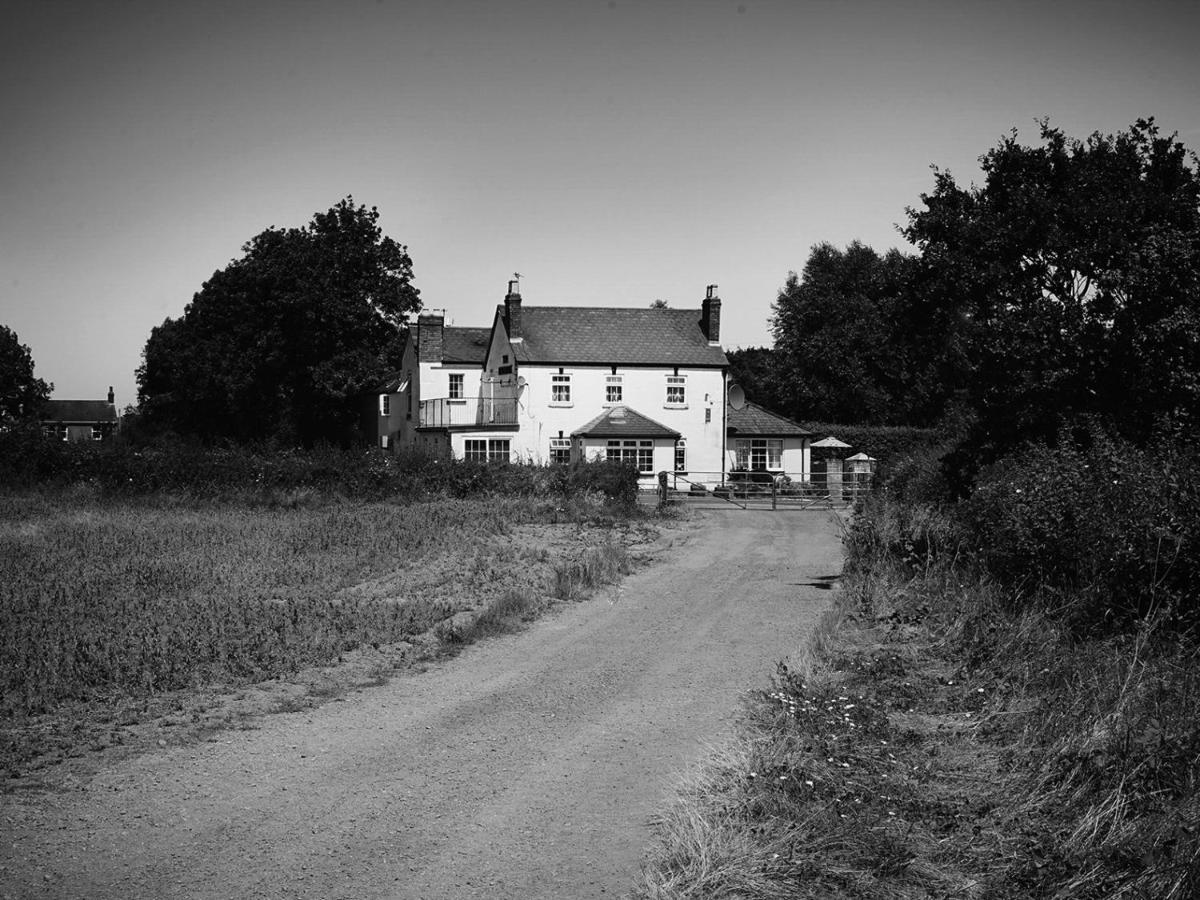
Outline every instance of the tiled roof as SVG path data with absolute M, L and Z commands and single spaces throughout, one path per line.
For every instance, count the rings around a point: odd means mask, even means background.
M 815 448 L 826 448 L 847 449 L 852 446 L 832 436 L 830 436 L 811 444 Z
M 729 364 L 721 347 L 710 345 L 699 327 L 700 309 L 527 306 L 521 312 L 522 341 L 512 344 L 517 363 L 635 365 L 640 364 L 721 367 Z
M 486 358 L 491 332 L 490 328 L 448 326 L 444 328 L 442 362 L 470 363 L 482 366 Z
M 795 422 L 771 412 L 753 403 L 746 403 L 741 410 L 727 409 L 726 418 L 727 430 L 729 434 L 779 437 L 804 436 L 811 434 Z
M 625 438 L 679 438 L 680 434 L 628 407 L 617 406 L 602 413 L 577 430 L 571 436 Z
M 118 420 L 115 405 L 103 400 L 49 400 L 45 403 L 40 419 L 45 422 L 78 423 L 112 423 Z

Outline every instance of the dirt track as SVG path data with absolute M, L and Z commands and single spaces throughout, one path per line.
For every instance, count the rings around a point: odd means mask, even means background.
M 215 740 L 121 762 L 68 793 L 0 797 L 0 897 L 125 898 L 584 898 L 621 895 L 629 886 L 650 838 L 648 820 L 666 801 L 672 776 L 726 731 L 740 692 L 763 685 L 777 660 L 791 653 L 824 608 L 830 594 L 804 583 L 841 570 L 838 518 L 823 512 L 754 513 L 734 510 L 701 513 L 676 545 L 613 592 L 559 610 L 520 634 L 485 642 L 434 668 L 305 712 L 269 716 L 257 730 L 221 732 Z

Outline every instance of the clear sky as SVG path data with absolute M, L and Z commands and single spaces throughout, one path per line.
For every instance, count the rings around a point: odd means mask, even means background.
M 487 325 L 515 270 L 528 304 L 643 306 L 660 297 L 673 306 L 698 306 L 708 283 L 720 285 L 726 347 L 768 344 L 770 307 L 789 271 L 801 269 L 815 242 L 905 246 L 896 226 L 932 183 L 931 164 L 948 169 L 963 183 L 978 179 L 977 159 L 1014 126 L 1031 142 L 1043 115 L 1074 136 L 1120 130 L 1149 115 L 1195 150 L 1200 145 L 1200 2 L 837 2 L 566 0 L 274 2 L 9 1 L 0 27 L 0 318 L 32 349 L 38 376 L 55 383 L 57 398 L 98 398 L 114 384 L 119 406 L 135 401 L 134 371 L 151 327 L 180 314 L 204 281 L 266 226 L 299 226 L 346 195 L 380 210 L 384 232 L 409 247 L 422 300 L 460 325 Z

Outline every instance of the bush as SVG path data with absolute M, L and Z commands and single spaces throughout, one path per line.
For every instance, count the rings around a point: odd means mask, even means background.
M 1033 444 L 983 470 L 964 512 L 973 540 L 989 570 L 1007 585 L 1043 591 L 1053 605 L 1071 597 L 1063 611 L 1076 626 L 1085 629 L 1125 629 L 1153 610 L 1169 610 L 1169 618 L 1186 625 L 1200 624 L 1196 593 L 1200 585 L 1200 506 L 1200 474 L 1194 454 L 1174 445 L 1140 448 L 1095 431 L 1061 441 L 1055 448 Z
M 885 464 L 906 455 L 943 443 L 947 437 L 942 429 L 897 426 L 842 425 L 819 422 L 805 422 L 804 427 L 813 433 L 813 441 L 833 436 L 851 445 L 853 452 L 863 452 Z M 813 452 L 819 456 L 820 448 Z
M 418 454 L 392 455 L 377 449 L 345 449 L 326 445 L 304 450 L 266 446 L 206 446 L 170 438 L 145 447 L 118 440 L 110 443 L 68 443 L 43 437 L 38 429 L 23 429 L 0 433 L 0 482 L 16 487 L 91 485 L 110 495 L 141 495 L 166 491 L 199 498 L 235 498 L 273 504 L 304 491 L 358 498 L 445 496 L 460 498 L 494 495 L 511 496 L 556 496 L 564 499 L 595 492 L 620 505 L 633 505 L 637 495 L 637 474 L 632 467 L 610 462 L 582 462 L 563 467 L 442 460 Z

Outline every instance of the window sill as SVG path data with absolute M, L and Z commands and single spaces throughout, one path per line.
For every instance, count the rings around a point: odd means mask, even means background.
M 665 403 L 664 406 L 665 409 L 687 409 L 689 408 L 687 403 L 678 404 L 676 403 Z
M 456 398 L 447 398 L 447 405 L 466 405 L 467 400 Z
M 572 402 L 558 402 L 552 401 L 547 404 L 551 407 L 560 408 L 572 408 L 575 404 Z

